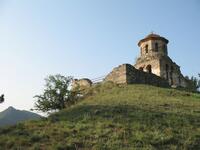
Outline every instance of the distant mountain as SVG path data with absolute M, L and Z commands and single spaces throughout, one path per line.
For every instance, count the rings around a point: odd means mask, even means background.
M 17 123 L 22 121 L 31 120 L 40 119 L 41 117 L 41 116 L 35 113 L 30 112 L 28 111 L 24 111 L 18 110 L 10 106 L 11 107 L 9 107 L 5 110 L 1 112 L 0 113 L 0 127 L 3 126 L 9 125 L 13 125 Z

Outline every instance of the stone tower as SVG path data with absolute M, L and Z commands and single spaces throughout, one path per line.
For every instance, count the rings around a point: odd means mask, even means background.
M 146 72 L 155 74 L 156 75 L 166 79 L 172 87 L 173 86 L 179 86 L 186 87 L 186 81 L 182 74 L 180 70 L 180 67 L 174 62 L 171 59 L 168 55 L 168 50 L 167 45 L 169 41 L 167 39 L 156 34 L 151 33 L 143 39 L 139 41 L 138 45 L 140 48 L 140 55 L 136 62 L 137 63 L 133 66 L 137 69 L 142 70 Z

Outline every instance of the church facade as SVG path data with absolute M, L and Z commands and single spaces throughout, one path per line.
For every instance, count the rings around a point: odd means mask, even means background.
M 165 38 L 159 35 L 151 33 L 143 39 L 139 41 L 138 45 L 140 48 L 140 55 L 137 59 L 135 64 L 134 65 L 135 68 L 145 72 L 151 73 L 156 75 L 167 80 L 169 84 L 169 85 L 177 87 L 177 86 L 186 87 L 187 85 L 186 81 L 180 70 L 180 66 L 179 66 L 174 62 L 172 60 L 168 55 L 168 50 L 167 45 L 169 41 Z
M 137 59 L 135 64 L 134 65 L 128 64 L 123 64 L 116 67 L 108 74 L 103 78 L 102 82 L 110 82 L 108 81 L 118 84 L 147 84 L 162 87 L 187 87 L 187 81 L 180 71 L 180 66 L 177 65 L 168 55 L 168 50 L 167 45 L 169 42 L 166 38 L 162 37 L 159 35 L 151 33 L 143 39 L 139 41 L 138 45 L 140 48 L 140 55 Z M 83 88 L 92 86 L 96 82 L 89 79 L 81 79 L 77 80 L 74 80 L 73 85 L 74 89 L 76 87 L 83 87 Z

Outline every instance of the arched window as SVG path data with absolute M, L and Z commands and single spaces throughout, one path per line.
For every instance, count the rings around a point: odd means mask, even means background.
M 163 48 L 164 53 L 167 53 L 167 47 L 164 43 Z
M 143 67 L 140 67 L 139 70 L 143 71 Z
M 167 63 L 166 66 L 166 79 L 169 80 L 169 67 Z
M 146 68 L 146 69 L 148 73 L 152 73 L 152 69 L 151 65 L 148 65 Z
M 164 52 L 166 49 L 166 45 L 164 43 L 163 48 Z
M 171 66 L 171 70 L 173 73 L 174 70 L 173 66 Z
M 158 52 L 158 43 L 155 43 L 155 51 Z
M 155 51 L 158 52 L 158 43 L 155 43 Z
M 145 52 L 148 53 L 148 43 L 145 47 Z

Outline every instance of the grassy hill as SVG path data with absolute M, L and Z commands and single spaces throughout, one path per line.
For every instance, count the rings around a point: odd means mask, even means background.
M 107 84 L 103 85 L 99 85 L 92 89 L 90 89 L 90 96 L 82 100 L 76 105 L 68 109 L 59 112 L 52 115 L 48 118 L 41 121 L 30 121 L 11 127 L 0 129 L 0 149 L 50 149 L 65 149 L 70 150 L 77 149 L 94 150 L 98 149 L 105 150 L 110 149 L 114 150 L 118 149 L 122 150 L 143 149 L 145 150 L 150 149 L 182 149 L 200 149 L 200 94 L 195 94 L 177 90 L 161 88 L 151 86 L 143 85 L 113 86 L 112 84 Z

